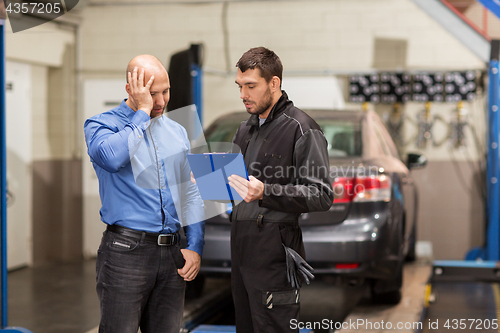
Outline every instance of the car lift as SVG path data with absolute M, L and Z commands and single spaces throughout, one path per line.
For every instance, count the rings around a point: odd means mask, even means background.
M 500 307 L 500 177 L 499 131 L 500 117 L 500 40 L 492 40 L 488 73 L 488 105 L 487 120 L 488 124 L 487 143 L 487 195 L 486 212 L 487 216 L 486 243 L 485 248 L 475 248 L 469 251 L 464 261 L 441 260 L 433 262 L 432 272 L 427 287 L 426 297 L 422 319 L 424 330 L 458 330 L 471 331 L 479 328 L 484 332 L 499 332 Z M 496 0 L 477 0 L 488 9 L 500 18 L 500 6 Z

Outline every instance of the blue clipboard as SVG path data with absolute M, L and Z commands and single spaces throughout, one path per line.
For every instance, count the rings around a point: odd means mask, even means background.
M 203 200 L 211 200 L 224 201 L 243 200 L 241 196 L 228 183 L 228 177 L 234 174 L 242 177 L 248 180 L 248 174 L 242 153 L 206 153 L 204 154 L 187 154 L 187 159 L 196 181 L 200 193 Z

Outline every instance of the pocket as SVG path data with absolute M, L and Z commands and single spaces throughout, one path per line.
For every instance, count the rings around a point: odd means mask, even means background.
M 107 244 L 108 248 L 114 251 L 123 252 L 128 252 L 132 251 L 138 247 L 139 243 L 139 241 L 127 238 L 127 237 L 119 235 L 113 235 L 109 240 Z
M 278 153 L 264 153 L 261 157 L 262 164 L 260 164 L 265 166 L 262 172 L 260 177 L 258 177 L 260 180 L 269 183 L 277 183 L 282 184 L 284 180 L 286 184 L 289 178 L 287 174 L 287 170 L 285 165 L 283 165 L 281 157 L 282 155 Z
M 183 268 L 185 264 L 185 260 L 180 249 L 181 248 L 177 246 L 173 249 L 172 250 L 172 257 L 175 265 L 177 269 L 181 269 Z
M 279 227 L 281 240 L 284 245 L 293 249 L 300 255 L 305 259 L 305 252 L 302 238 L 302 234 L 301 230 L 299 226 L 289 225 L 283 225 L 279 225 Z
M 292 231 L 293 226 L 283 225 L 279 225 L 280 235 L 282 243 L 286 246 L 289 247 L 292 245 L 293 233 L 293 229 Z

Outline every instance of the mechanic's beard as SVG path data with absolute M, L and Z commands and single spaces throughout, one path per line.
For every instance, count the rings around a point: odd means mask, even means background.
M 272 99 L 272 95 L 270 89 L 271 88 L 268 88 L 265 93 L 261 101 L 261 102 L 256 104 L 256 110 L 252 112 L 247 109 L 247 113 L 259 115 L 267 111 L 272 105 L 273 100 Z M 245 102 L 247 101 L 242 101 Z

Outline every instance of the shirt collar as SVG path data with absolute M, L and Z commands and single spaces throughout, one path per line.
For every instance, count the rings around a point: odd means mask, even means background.
M 135 111 L 128 106 L 126 102 L 127 100 L 128 99 L 124 99 L 121 103 L 119 107 L 120 111 L 121 111 L 131 120 L 135 113 Z
M 289 104 L 292 104 L 284 90 L 282 90 L 282 94 L 279 99 L 273 107 L 270 112 L 264 123 L 267 123 L 278 117 L 285 111 Z M 259 124 L 259 115 L 255 114 L 252 114 L 248 121 L 246 125 L 249 126 L 258 126 Z

